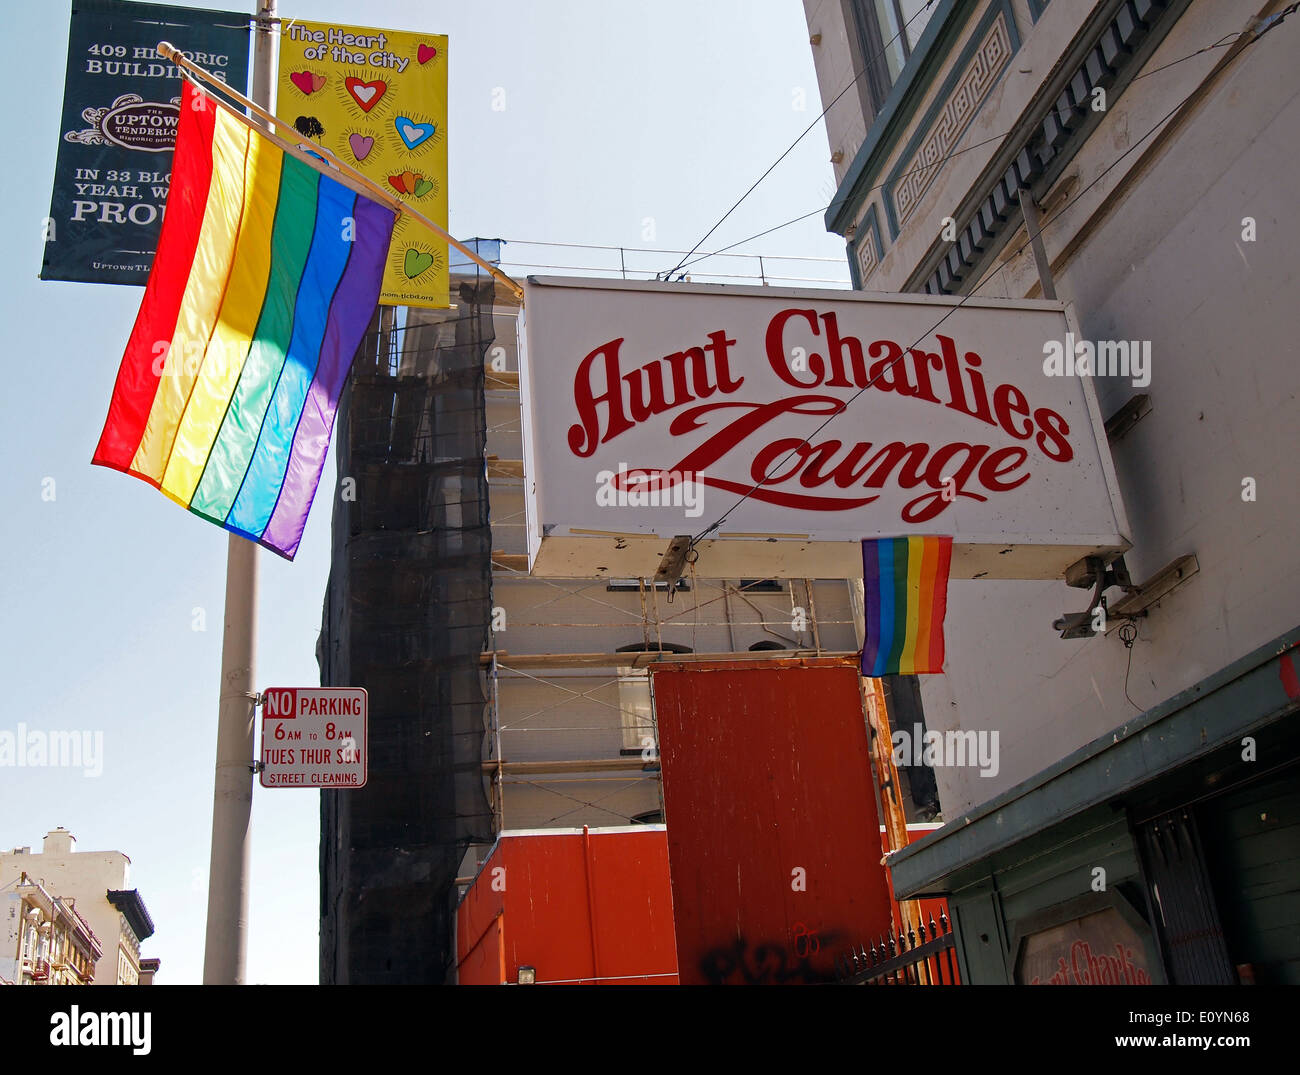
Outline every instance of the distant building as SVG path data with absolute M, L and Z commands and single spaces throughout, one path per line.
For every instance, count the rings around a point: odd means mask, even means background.
M 17 983 L 20 979 L 6 970 L 7 966 L 22 975 L 23 952 L 39 953 L 30 958 L 54 962 L 51 952 L 63 952 L 73 969 L 85 966 L 86 953 L 93 948 L 88 984 L 119 985 L 151 984 L 159 961 L 141 960 L 140 944 L 154 933 L 154 924 L 137 889 L 128 888 L 130 859 L 120 851 L 77 851 L 74 835 L 60 826 L 44 837 L 42 852 L 33 854 L 28 846 L 0 853 L 0 908 L 4 916 L 0 931 L 0 976 Z M 36 936 L 28 949 L 29 930 L 21 929 L 21 944 L 11 952 L 10 935 L 22 914 L 37 925 L 50 922 L 48 943 Z M 8 897 L 11 891 L 20 895 L 17 901 Z
M 54 896 L 25 873 L 20 873 L 17 883 L 6 887 L 0 901 L 0 984 L 32 985 L 36 984 L 59 985 L 87 984 L 93 979 L 102 950 L 100 942 L 86 920 L 77 910 L 73 900 Z

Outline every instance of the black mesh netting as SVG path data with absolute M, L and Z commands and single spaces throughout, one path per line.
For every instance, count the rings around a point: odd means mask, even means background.
M 491 537 L 485 464 L 484 361 L 493 339 L 493 283 L 471 265 L 452 269 L 452 310 L 380 310 L 360 349 L 340 404 L 336 429 L 338 487 L 333 514 L 332 559 L 318 652 L 322 686 L 364 686 L 370 695 L 368 784 L 362 789 L 321 792 L 321 978 L 322 984 L 437 983 L 447 980 L 454 961 L 454 878 L 470 843 L 491 843 L 491 814 L 481 776 L 485 700 L 479 663 L 491 614 Z

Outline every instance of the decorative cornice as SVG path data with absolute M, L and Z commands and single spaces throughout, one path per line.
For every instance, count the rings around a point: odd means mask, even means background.
M 974 29 L 930 107 L 884 183 L 884 199 L 891 238 L 896 238 L 925 192 L 941 169 L 949 152 L 966 130 L 1020 46 L 1010 0 L 999 0 L 990 6 Z
M 142 898 L 137 890 L 107 890 L 107 898 L 111 905 L 126 917 L 128 923 L 139 941 L 145 940 L 155 932 L 155 927 Z
M 1020 190 L 1050 185 L 1087 139 L 1097 121 L 1093 112 L 1093 91 L 1100 88 L 1109 95 L 1108 108 L 1117 99 L 1136 71 L 1137 53 L 1150 51 L 1174 21 L 1163 16 L 1186 5 L 1178 0 L 1131 0 L 1121 6 L 1111 21 L 1105 25 L 1092 47 L 1057 97 L 1030 127 L 1032 132 L 1006 171 L 994 183 L 978 208 L 959 225 L 956 241 L 941 252 L 937 265 L 925 278 L 924 291 L 931 294 L 952 294 L 982 264 L 988 251 L 1002 245 L 1015 228 Z
M 978 0 L 940 0 L 912 55 L 883 105 L 871 123 L 868 132 L 825 215 L 826 230 L 842 234 L 866 199 L 886 158 L 919 106 L 929 86 L 940 70 L 968 17 L 978 5 Z
M 849 245 L 851 278 L 854 289 L 862 290 L 868 277 L 879 267 L 884 251 L 878 219 L 877 206 L 873 201 L 869 208 Z

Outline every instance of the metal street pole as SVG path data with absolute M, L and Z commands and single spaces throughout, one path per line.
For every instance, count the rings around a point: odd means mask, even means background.
M 248 885 L 253 774 L 251 764 L 255 756 L 255 654 L 258 545 L 233 533 L 228 539 L 228 549 L 210 865 L 203 984 L 243 985 L 247 947 Z M 273 107 L 277 33 L 276 0 L 262 0 L 257 6 L 251 99 L 266 109 Z

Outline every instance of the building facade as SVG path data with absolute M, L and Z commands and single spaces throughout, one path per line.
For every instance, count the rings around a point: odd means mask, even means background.
M 333 563 L 318 654 L 324 684 L 366 686 L 371 705 L 369 778 L 365 789 L 322 793 L 322 983 L 404 983 L 455 980 L 454 908 L 504 832 L 657 825 L 664 821 L 657 733 L 648 667 L 653 661 L 852 655 L 862 642 L 851 589 L 840 579 L 700 579 L 690 567 L 676 584 L 636 578 L 547 579 L 527 572 L 517 302 L 507 290 L 453 264 L 453 303 L 447 311 L 409 310 L 377 323 L 354 367 L 338 424 L 339 489 L 351 478 L 356 496 L 335 503 Z M 932 792 L 908 817 L 929 818 Z M 413 921 L 411 906 L 429 909 Z
M 27 985 L 75 985 L 93 982 L 102 947 L 89 924 L 76 909 L 74 900 L 54 896 L 24 873 L 0 897 L 0 984 Z
M 33 853 L 27 846 L 0 853 L 0 891 L 17 882 L 10 891 L 24 891 L 23 877 L 34 886 L 32 893 L 45 892 L 53 903 L 73 914 L 80 927 L 68 926 L 68 944 L 62 950 L 75 976 L 86 966 L 84 952 L 78 963 L 77 946 L 93 943 L 95 958 L 89 961 L 92 977 L 84 984 L 129 985 L 141 984 L 141 943 L 154 934 L 154 924 L 137 889 L 128 888 L 130 859 L 120 851 L 77 851 L 75 837 L 61 826 L 45 835 L 41 852 Z M 56 918 L 37 901 L 43 922 L 56 922 Z M 20 912 L 13 904 L 4 910 L 6 928 L 10 928 L 10 909 Z M 150 983 L 160 961 L 156 960 L 147 976 Z M 78 941 L 77 929 L 83 929 L 88 938 Z M 0 964 L 0 976 L 11 977 Z M 7 950 L 9 943 L 7 934 L 3 942 Z
M 968 766 L 935 769 L 946 826 L 890 859 L 898 896 L 949 895 L 964 982 L 1300 982 L 1300 612 L 1300 507 L 1291 473 L 1300 437 L 1295 385 L 1293 178 L 1300 126 L 1295 46 L 1300 24 L 1281 3 L 1218 0 L 944 0 L 928 5 L 889 0 L 805 0 L 838 188 L 825 223 L 844 237 L 856 288 L 875 291 L 1061 300 L 1074 315 L 1081 341 L 1044 341 L 1044 377 L 1051 354 L 1098 357 L 1075 375 L 1093 377 L 1132 531 L 1128 553 L 1111 565 L 1080 565 L 1071 589 L 1065 581 L 951 582 L 945 675 L 920 677 L 920 701 L 931 729 L 997 733 L 1002 757 L 995 777 Z

